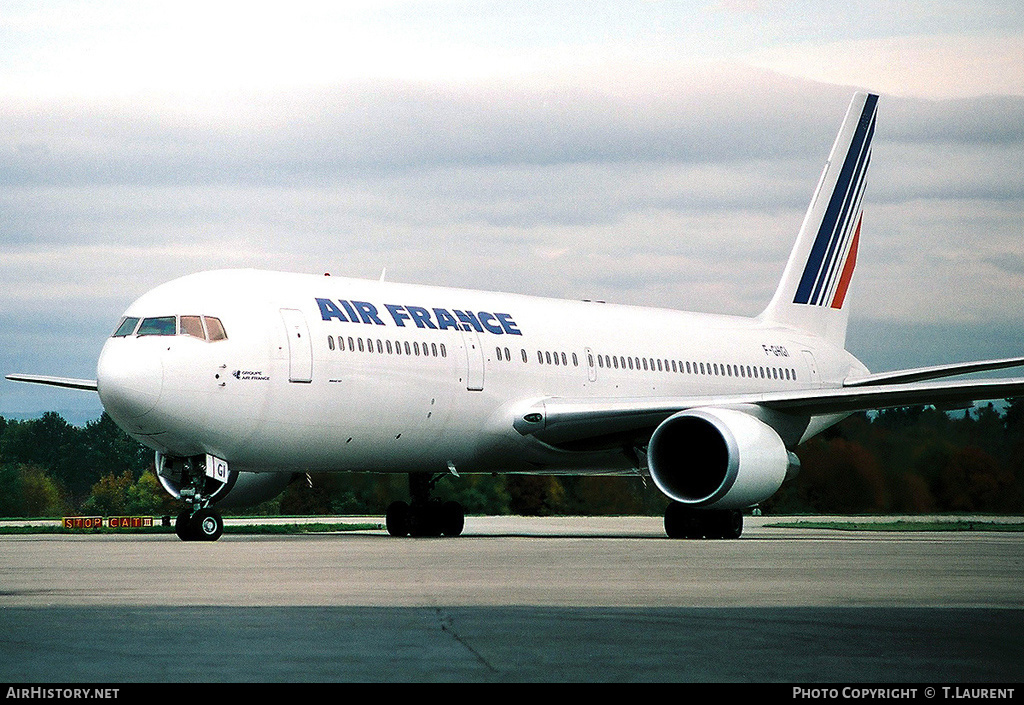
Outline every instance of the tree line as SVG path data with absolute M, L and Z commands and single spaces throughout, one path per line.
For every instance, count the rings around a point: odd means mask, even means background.
M 929 407 L 909 407 L 854 415 L 796 449 L 802 465 L 799 475 L 761 506 L 766 513 L 942 513 L 949 512 L 1024 513 L 1024 399 L 1014 399 L 999 407 L 990 404 L 957 416 Z M 0 419 L 0 517 L 46 517 L 76 515 L 175 515 L 179 507 L 160 487 L 153 467 L 153 452 L 127 436 L 106 414 L 83 426 L 73 426 L 53 411 L 33 420 Z M 468 514 L 578 515 L 585 514 L 661 514 L 668 502 L 649 480 L 638 477 L 596 477 L 505 475 L 465 475 L 443 479 L 436 487 L 435 497 L 460 501 Z M 278 497 L 241 513 L 298 515 L 317 514 L 382 514 L 391 500 L 408 497 L 406 475 L 320 474 L 299 477 Z

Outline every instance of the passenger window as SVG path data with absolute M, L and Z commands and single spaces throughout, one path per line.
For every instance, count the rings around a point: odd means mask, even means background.
M 153 335 L 162 336 L 173 336 L 177 333 L 176 321 L 174 316 L 147 318 L 143 320 L 138 331 L 139 336 Z
M 204 340 L 206 337 L 203 328 L 200 316 L 181 316 L 179 320 L 179 330 L 180 334 L 195 337 Z
M 224 328 L 219 318 L 206 316 L 204 319 L 208 336 L 208 340 L 215 341 L 226 340 L 228 337 Z
M 328 346 L 331 351 L 335 350 L 335 345 L 333 336 L 328 336 L 327 340 L 328 342 Z
M 115 332 L 113 333 L 112 337 L 126 337 L 131 335 L 134 331 L 139 321 L 139 318 L 129 317 L 124 317 Z

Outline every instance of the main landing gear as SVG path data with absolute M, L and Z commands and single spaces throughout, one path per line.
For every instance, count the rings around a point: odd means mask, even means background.
M 741 535 L 743 527 L 743 516 L 739 510 L 698 510 L 677 502 L 672 502 L 666 510 L 664 520 L 665 530 L 670 539 L 737 539 Z
M 453 501 L 442 502 L 429 496 L 437 481 L 446 475 L 433 475 L 426 473 L 411 473 L 409 477 L 410 497 L 412 502 L 396 501 L 389 505 L 386 515 L 386 529 L 391 536 L 435 537 L 440 536 L 457 536 L 461 534 L 464 527 L 465 514 L 462 505 Z

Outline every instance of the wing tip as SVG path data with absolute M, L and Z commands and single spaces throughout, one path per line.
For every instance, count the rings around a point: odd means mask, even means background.
M 88 391 L 98 391 L 98 384 L 96 380 L 56 377 L 15 373 L 5 375 L 5 379 L 10 381 L 45 385 L 50 386 Z

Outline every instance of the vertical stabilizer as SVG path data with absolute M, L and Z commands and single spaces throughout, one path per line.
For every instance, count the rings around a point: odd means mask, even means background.
M 803 329 L 825 337 L 838 346 L 844 347 L 848 317 L 846 296 L 855 265 L 861 228 L 862 204 L 866 172 L 869 166 L 878 95 L 857 92 L 851 103 L 809 206 L 779 286 L 770 304 L 760 316 L 764 321 Z

